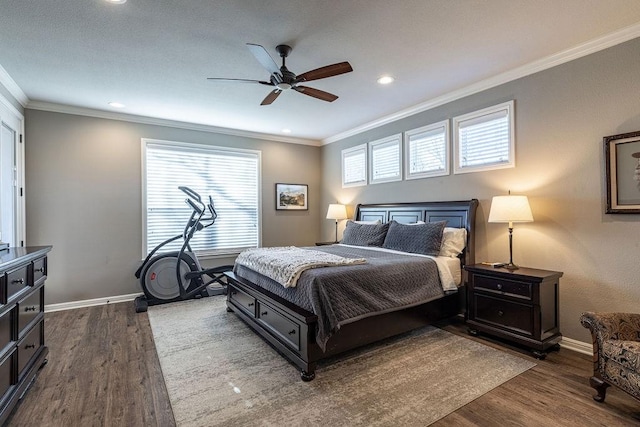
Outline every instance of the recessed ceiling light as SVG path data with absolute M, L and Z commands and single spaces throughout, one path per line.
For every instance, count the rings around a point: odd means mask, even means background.
M 111 107 L 118 108 L 124 108 L 125 106 L 124 104 L 116 102 L 109 102 L 109 104 Z
M 108 2 L 114 4 L 123 4 L 128 0 L 105 0 Z
M 282 129 L 283 134 L 284 133 L 288 133 L 287 134 L 291 133 L 291 129 L 285 128 L 286 129 Z
M 393 77 L 389 76 L 383 76 L 379 78 L 378 78 L 377 82 L 380 84 L 384 85 L 392 83 L 395 79 Z

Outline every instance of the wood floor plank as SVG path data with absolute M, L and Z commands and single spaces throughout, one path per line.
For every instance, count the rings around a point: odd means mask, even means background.
M 46 343 L 49 347 L 49 360 L 9 421 L 9 426 L 145 426 L 172 427 L 175 423 L 156 352 L 147 315 L 135 313 L 133 303 L 128 302 L 45 314 Z M 588 383 L 592 368 L 591 357 L 563 349 L 549 354 L 545 361 L 536 360 L 527 351 L 487 337 L 469 337 L 464 323 L 455 321 L 441 326 L 449 331 L 506 351 L 538 363 L 535 367 L 505 383 L 435 423 L 436 427 L 507 426 L 640 426 L 640 403 L 620 390 L 610 387 L 605 403 L 597 403 L 592 398 L 594 392 Z

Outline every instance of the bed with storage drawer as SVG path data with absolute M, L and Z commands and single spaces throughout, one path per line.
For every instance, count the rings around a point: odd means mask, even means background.
M 306 381 L 314 379 L 317 361 L 460 314 L 464 301 L 465 272 L 461 267 L 475 263 L 475 213 L 478 201 L 474 199 L 465 201 L 357 205 L 353 221 L 348 221 L 341 244 L 309 248 L 260 248 L 243 252 L 236 261 L 233 272 L 228 272 L 227 311 L 233 312 L 258 334 L 301 370 L 301 378 Z M 291 266 L 297 263 L 299 254 L 314 260 L 295 272 Z M 285 258 L 271 258 L 273 252 L 285 252 Z M 275 268 L 281 262 L 286 264 Z

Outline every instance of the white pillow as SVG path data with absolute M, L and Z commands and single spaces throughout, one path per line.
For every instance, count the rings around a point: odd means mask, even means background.
M 464 249 L 466 245 L 467 230 L 464 228 L 460 228 L 444 227 L 443 236 L 439 256 L 450 257 L 457 257 Z

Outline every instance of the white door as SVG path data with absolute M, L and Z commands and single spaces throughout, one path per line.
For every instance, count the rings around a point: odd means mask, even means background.
M 20 246 L 24 240 L 23 204 L 21 190 L 23 178 L 23 153 L 20 137 L 23 118 L 11 110 L 0 96 L 0 134 L 0 242 L 8 243 L 12 246 Z

